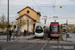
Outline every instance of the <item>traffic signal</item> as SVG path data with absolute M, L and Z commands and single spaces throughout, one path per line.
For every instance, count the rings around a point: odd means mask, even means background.
M 62 26 L 61 24 L 61 28 L 62 30 Z
M 8 25 L 7 28 L 9 27 L 10 29 L 11 25 Z
M 62 8 L 62 6 L 59 7 Z
M 14 28 L 16 28 L 16 25 L 14 25 Z
M 27 10 L 27 14 L 28 13 L 31 11 Z

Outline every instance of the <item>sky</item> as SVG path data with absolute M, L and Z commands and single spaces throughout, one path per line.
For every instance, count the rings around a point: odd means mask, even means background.
M 57 16 L 59 17 L 55 20 L 61 24 L 67 23 L 66 22 L 66 20 L 68 20 L 68 24 L 75 24 L 75 0 L 9 0 L 9 20 L 9 21 L 13 22 L 11 21 L 16 21 L 16 18 L 18 18 L 18 13 L 16 13 L 27 6 L 30 6 L 32 8 L 36 11 L 38 12 L 38 10 L 41 14 L 40 21 L 42 23 L 44 23 L 44 19 L 42 18 L 46 18 L 43 16 L 47 16 L 47 20 L 46 24 L 48 25 L 51 23 L 49 22 L 54 22 L 54 20 L 53 16 Z M 3 13 L 6 17 L 7 19 L 7 2 L 8 0 L 0 0 L 0 15 L 1 17 Z M 52 7 L 55 6 L 55 8 Z M 62 8 L 59 7 L 62 6 Z

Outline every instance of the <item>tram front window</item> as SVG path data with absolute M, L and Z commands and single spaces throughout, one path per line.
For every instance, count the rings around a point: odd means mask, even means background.
M 54 32 L 58 32 L 58 25 L 51 25 L 51 31 Z
M 36 29 L 36 31 L 34 32 L 38 33 L 42 33 L 43 31 L 42 27 L 41 26 L 37 26 Z

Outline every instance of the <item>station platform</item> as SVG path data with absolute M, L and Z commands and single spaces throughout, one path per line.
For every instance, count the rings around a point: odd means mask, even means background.
M 75 33 L 70 34 L 69 32 L 68 35 L 69 33 L 69 38 L 68 36 L 67 41 L 73 41 L 71 42 L 75 43 Z M 62 36 L 62 38 L 65 42 L 66 41 L 66 34 Z
M 15 36 L 14 35 L 14 40 L 13 40 L 13 36 L 11 36 L 11 41 L 17 41 L 15 40 L 25 39 L 29 39 L 35 37 L 35 35 L 29 35 L 25 36 L 17 36 L 19 37 Z M 5 35 L 0 35 L 0 42 L 6 42 L 7 40 L 7 36 Z

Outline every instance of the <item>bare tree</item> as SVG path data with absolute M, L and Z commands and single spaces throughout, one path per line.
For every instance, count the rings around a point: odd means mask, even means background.
M 4 14 L 3 13 L 1 17 L 0 18 L 2 26 L 3 24 L 2 30 L 3 28 L 3 33 L 4 31 L 4 27 L 5 29 L 4 23 L 6 18 Z
M 22 26 L 26 25 L 27 24 L 25 20 L 24 19 L 20 19 L 20 20 L 17 25 L 21 27 Z

